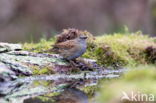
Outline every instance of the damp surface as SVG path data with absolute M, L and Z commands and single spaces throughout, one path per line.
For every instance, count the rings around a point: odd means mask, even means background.
M 126 70 L 124 69 L 119 69 L 117 70 L 105 70 L 90 72 L 92 71 L 85 72 L 78 74 L 62 74 L 46 75 L 32 76 L 23 78 L 23 77 L 13 81 L 5 82 L 0 83 L 0 103 L 94 103 L 95 92 L 95 88 L 98 88 L 98 84 L 101 79 L 110 79 L 117 78 Z

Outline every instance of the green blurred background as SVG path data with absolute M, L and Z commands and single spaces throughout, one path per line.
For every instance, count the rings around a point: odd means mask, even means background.
M 0 0 L 0 42 L 30 42 L 32 41 L 37 42 L 41 38 L 49 38 L 55 35 L 63 29 L 68 28 L 75 28 L 83 30 L 87 30 L 94 34 L 94 35 L 98 35 L 107 34 L 115 32 L 122 32 L 124 27 L 127 26 L 131 33 L 140 30 L 145 34 L 148 34 L 152 36 L 156 36 L 156 0 Z

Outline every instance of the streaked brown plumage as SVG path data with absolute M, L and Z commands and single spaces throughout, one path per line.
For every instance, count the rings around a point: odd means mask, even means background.
M 86 50 L 87 45 L 86 42 L 87 37 L 85 36 L 81 36 L 75 39 L 71 40 L 70 40 L 56 44 L 52 47 L 54 47 L 53 50 L 55 52 L 61 55 L 62 56 L 64 56 L 62 57 L 68 60 L 71 60 L 76 58 L 82 55 Z

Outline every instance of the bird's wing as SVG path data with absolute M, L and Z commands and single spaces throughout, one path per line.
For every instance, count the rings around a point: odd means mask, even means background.
M 77 45 L 77 44 L 74 40 L 70 40 L 68 41 L 59 43 L 54 45 L 54 48 L 64 49 L 67 50 L 71 49 Z
M 59 47 L 58 53 L 60 53 L 60 55 L 61 55 L 66 58 L 67 58 L 74 55 L 76 52 L 80 50 L 79 45 L 73 45 L 75 44 L 69 46 L 71 46 L 71 47 L 63 49 L 60 49 Z

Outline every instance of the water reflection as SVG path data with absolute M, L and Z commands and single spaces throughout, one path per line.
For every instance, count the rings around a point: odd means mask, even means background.
M 82 91 L 78 89 L 74 88 L 68 88 L 64 90 L 59 96 L 53 97 L 53 98 L 55 102 L 56 103 L 88 103 L 88 98 L 86 94 Z M 52 103 L 52 101 L 51 100 L 45 101 L 43 101 L 37 98 L 30 98 L 25 100 L 24 99 L 24 103 Z
M 47 80 L 38 80 L 23 82 L 26 80 L 22 81 L 12 81 L 4 83 L 0 83 L 0 101 L 3 103 L 17 103 L 18 100 L 18 103 L 88 103 L 88 98 L 86 94 L 82 91 L 76 88 L 76 87 L 85 85 L 85 82 L 90 81 L 88 80 L 84 81 L 80 79 L 80 80 L 75 81 L 67 80 L 62 80 L 64 79 L 56 81 L 51 80 L 45 81 Z
M 82 91 L 81 90 L 86 87 L 96 86 L 98 83 L 99 79 L 108 78 L 116 78 L 120 76 L 118 75 L 124 71 L 118 71 L 110 70 L 112 71 L 105 70 L 102 72 L 89 72 L 86 74 L 80 74 L 60 75 L 62 74 L 56 75 L 45 75 L 28 77 L 24 78 L 20 78 L 16 80 L 7 82 L 0 82 L 0 103 L 88 103 L 88 98 L 86 94 Z

